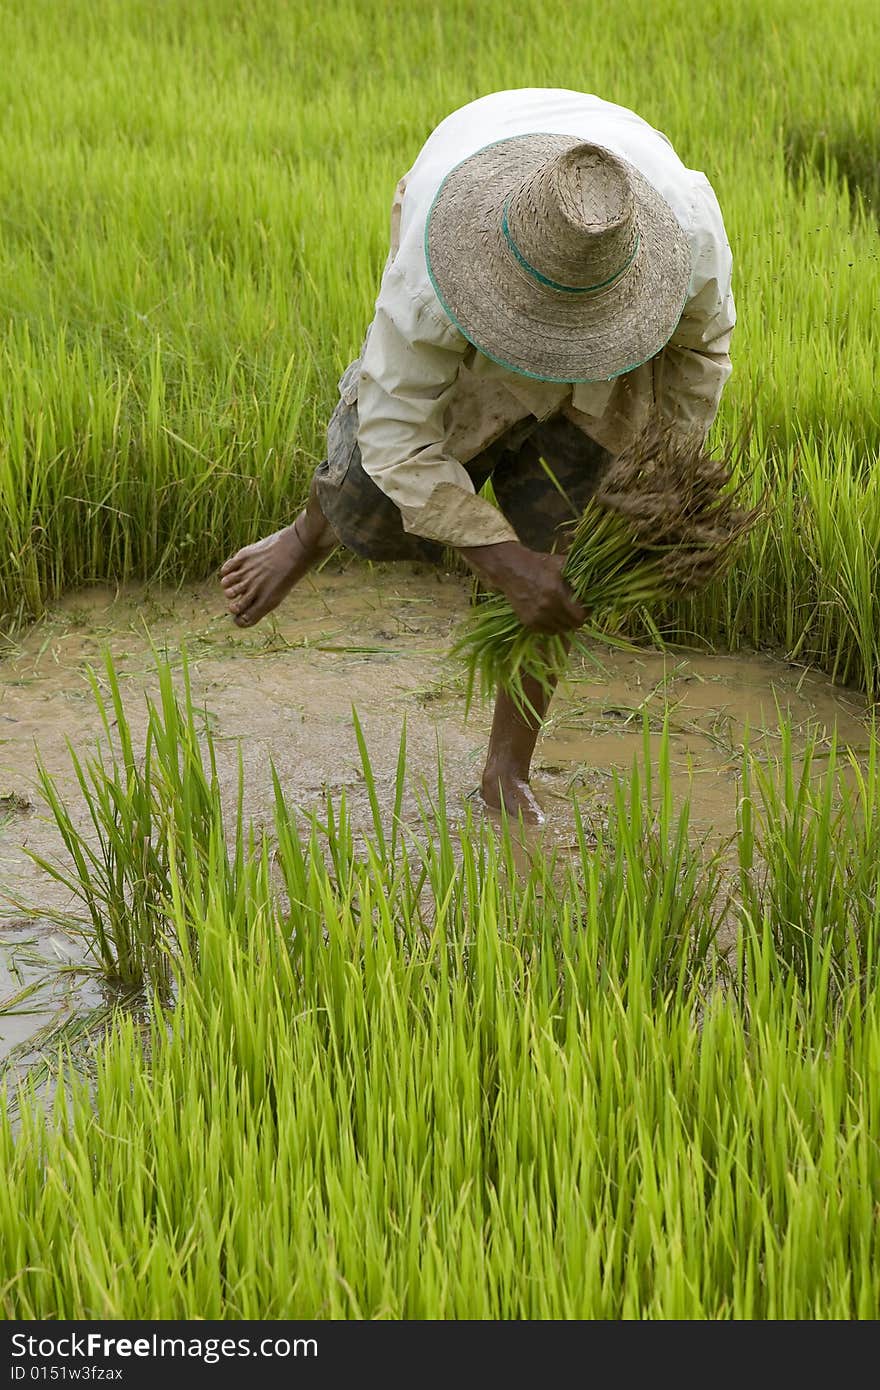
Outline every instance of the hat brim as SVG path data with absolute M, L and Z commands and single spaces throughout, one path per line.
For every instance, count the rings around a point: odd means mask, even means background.
M 429 275 L 445 311 L 469 341 L 488 358 L 523 375 L 542 380 L 574 383 L 612 379 L 652 359 L 669 340 L 681 317 L 692 273 L 687 239 L 670 206 L 640 172 L 623 159 L 632 184 L 639 241 L 633 261 L 616 282 L 595 292 L 572 294 L 542 285 L 517 263 L 502 233 L 502 211 L 507 197 L 546 162 L 582 142 L 570 136 L 531 134 L 502 140 L 475 153 L 453 169 L 441 184 L 426 222 L 425 251 Z

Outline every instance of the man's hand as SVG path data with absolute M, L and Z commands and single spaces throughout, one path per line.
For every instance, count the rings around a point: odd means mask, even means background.
M 577 600 L 562 574 L 565 556 L 532 551 L 515 540 L 486 546 L 461 548 L 461 553 L 470 567 L 487 586 L 501 591 L 524 626 L 538 632 L 558 634 L 577 628 L 586 621 L 587 612 Z

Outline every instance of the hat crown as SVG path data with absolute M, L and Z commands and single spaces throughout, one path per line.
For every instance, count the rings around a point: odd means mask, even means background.
M 619 279 L 631 263 L 638 241 L 634 193 L 626 167 L 616 156 L 602 147 L 582 142 L 543 164 L 512 193 L 504 208 L 504 234 L 509 250 L 522 269 L 551 288 L 583 292 L 598 289 Z

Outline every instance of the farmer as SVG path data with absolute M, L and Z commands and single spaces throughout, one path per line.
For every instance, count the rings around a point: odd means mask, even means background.
M 717 200 L 705 176 L 685 167 L 666 138 L 633 112 L 590 95 L 558 89 L 524 89 L 490 94 L 453 113 L 438 126 L 398 185 L 391 210 L 391 247 L 362 354 L 345 372 L 327 435 L 327 458 L 316 470 L 306 506 L 289 527 L 240 550 L 223 565 L 221 580 L 234 621 L 249 627 L 275 608 L 307 571 L 340 543 L 367 559 L 442 562 L 444 547 L 454 547 L 484 584 L 505 594 L 523 625 L 542 633 L 566 633 L 587 617 L 562 577 L 564 526 L 585 507 L 612 455 L 634 439 L 652 412 L 685 437 L 706 434 L 730 370 L 728 348 L 735 317 L 731 289 L 731 256 Z M 523 713 L 499 691 L 481 787 L 487 805 L 538 822 L 542 815 L 528 780 L 541 720 Z M 537 714 L 545 714 L 549 695 L 530 685 L 526 691 Z M 477 494 L 489 477 L 498 506 Z

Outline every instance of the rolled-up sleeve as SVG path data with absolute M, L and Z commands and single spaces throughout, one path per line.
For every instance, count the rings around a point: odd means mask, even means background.
M 468 342 L 443 315 L 439 302 L 432 303 L 424 291 L 413 291 L 397 261 L 386 269 L 362 361 L 358 391 L 358 440 L 364 470 L 400 510 L 405 531 L 452 546 L 478 546 L 517 538 L 500 511 L 486 499 L 478 497 L 465 467 L 447 452 L 445 420 Z
M 689 297 L 679 323 L 671 339 L 655 361 L 655 398 L 661 414 L 670 425 L 684 433 L 705 435 L 716 416 L 722 392 L 731 371 L 729 349 L 736 316 L 731 284 L 732 258 L 717 200 L 707 180 L 699 175 L 695 195 L 694 221 L 690 236 L 693 269 Z

